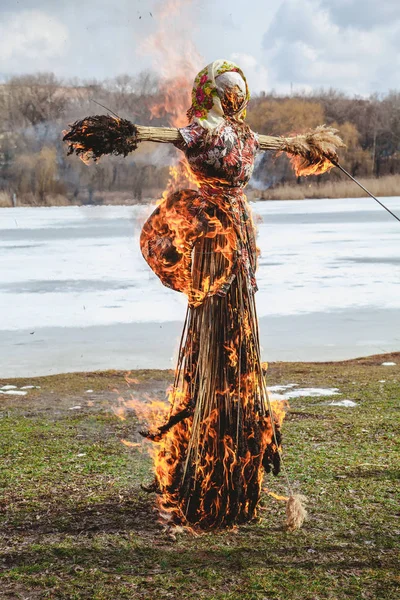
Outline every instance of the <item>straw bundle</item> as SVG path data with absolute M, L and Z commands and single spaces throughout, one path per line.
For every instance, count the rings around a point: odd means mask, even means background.
M 289 154 L 292 156 L 292 164 L 295 171 L 296 175 L 316 175 L 327 171 L 334 166 L 331 161 L 338 162 L 337 149 L 345 146 L 336 129 L 323 125 L 304 134 L 286 138 L 281 138 L 281 145 L 280 150 Z
M 92 159 L 95 161 L 104 155 L 108 154 L 125 156 L 129 153 L 137 148 L 137 130 L 134 124 L 127 120 L 112 117 L 108 115 L 96 115 L 87 117 L 70 125 L 70 132 L 64 132 L 63 141 L 68 142 L 68 155 L 74 153 L 85 160 Z

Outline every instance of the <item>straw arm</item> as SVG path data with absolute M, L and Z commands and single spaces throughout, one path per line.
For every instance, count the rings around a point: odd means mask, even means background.
M 133 124 L 128 120 L 107 115 L 93 115 L 71 124 L 68 131 L 64 131 L 63 140 L 69 145 L 68 154 L 74 153 L 82 158 L 98 160 L 101 156 L 109 154 L 126 156 L 137 148 L 138 143 L 145 141 L 164 143 L 173 143 L 180 147 L 185 143 L 178 128 L 162 127 L 152 127 Z M 276 137 L 264 135 L 258 135 L 260 150 L 268 150 L 276 152 L 285 152 L 292 156 L 300 156 L 305 159 L 305 163 L 316 164 L 325 158 L 337 160 L 336 149 L 344 145 L 336 131 L 330 127 L 321 126 L 304 134 L 291 137 Z
M 298 156 L 303 158 L 302 163 L 294 164 L 296 174 L 319 174 L 318 166 L 322 166 L 322 172 L 327 170 L 326 162 L 340 169 L 393 216 L 400 222 L 400 218 L 391 211 L 345 170 L 338 162 L 336 150 L 344 145 L 336 130 L 329 127 L 321 126 L 304 134 L 288 137 L 277 137 L 258 134 L 260 150 L 266 151 L 285 152 L 292 156 Z M 146 141 L 166 143 L 176 143 L 184 141 L 178 129 L 165 127 L 134 126 L 136 130 L 136 135 L 127 139 L 135 143 Z M 186 418 L 186 413 L 182 410 L 182 418 Z M 165 431 L 170 428 L 167 423 Z M 160 431 L 162 436 L 162 427 Z
M 321 126 L 305 134 L 288 137 L 278 136 L 271 136 L 258 134 L 259 146 L 262 151 L 286 152 L 292 155 L 309 155 L 310 151 L 319 158 L 326 153 L 328 155 L 338 147 L 343 146 L 343 143 L 337 135 L 335 130 Z M 178 129 L 165 127 L 152 127 L 135 125 L 137 133 L 135 138 L 136 142 L 147 141 L 166 143 L 175 143 L 182 142 L 183 139 Z
M 183 139 L 178 129 L 165 127 L 152 127 L 136 125 L 137 132 L 136 141 L 138 142 L 147 141 L 165 143 L 174 143 L 181 142 Z M 280 137 L 275 137 L 263 135 L 259 135 L 260 150 L 271 150 L 275 151 L 284 150 L 285 139 Z
M 178 129 L 174 128 L 162 127 L 154 127 L 135 125 L 137 131 L 136 138 L 137 142 L 147 141 L 165 143 L 175 143 L 183 141 L 183 139 Z
M 259 144 L 260 150 L 267 151 L 267 150 L 272 151 L 284 151 L 284 147 L 287 140 L 281 137 L 276 137 L 264 135 L 258 135 Z

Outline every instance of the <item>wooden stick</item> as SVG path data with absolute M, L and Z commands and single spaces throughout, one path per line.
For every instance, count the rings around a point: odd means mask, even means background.
M 258 135 L 259 139 L 260 149 L 266 151 L 266 150 L 277 151 L 283 151 L 287 139 L 280 137 L 276 137 L 264 135 Z
M 174 128 L 162 127 L 156 127 L 140 126 L 136 125 L 137 131 L 136 141 L 140 142 L 143 141 L 159 142 L 164 143 L 171 143 L 182 142 L 183 139 L 178 129 Z
M 141 126 L 137 126 L 137 142 L 146 141 L 165 143 L 176 143 L 182 141 L 182 137 L 178 129 L 165 127 L 155 127 Z M 286 138 L 263 135 L 259 135 L 260 149 L 263 150 L 270 150 L 275 151 L 284 150 L 285 144 L 293 138 Z

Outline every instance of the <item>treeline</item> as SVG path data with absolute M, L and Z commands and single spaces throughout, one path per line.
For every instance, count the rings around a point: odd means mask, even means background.
M 400 173 L 400 92 L 393 91 L 382 97 L 375 95 L 366 98 L 350 97 L 336 90 L 331 90 L 290 97 L 279 97 L 263 94 L 253 101 L 249 115 L 249 123 L 254 130 L 272 135 L 279 135 L 283 133 L 298 133 L 323 123 L 336 127 L 339 131 L 346 145 L 346 149 L 340 151 L 341 164 L 355 177 L 380 177 Z M 256 175 L 265 187 L 287 183 L 296 180 L 286 157 L 276 158 L 266 154 L 259 164 Z M 302 178 L 297 182 L 305 184 L 326 182 L 328 174 L 315 178 Z M 336 171 L 332 171 L 330 177 L 341 176 Z
M 119 115 L 139 124 L 168 125 L 175 116 L 165 109 L 163 86 L 151 72 L 144 72 L 134 77 L 126 75 L 102 82 L 70 82 L 67 86 L 52 74 L 42 74 L 14 77 L 0 87 L 0 205 L 21 204 L 59 204 L 143 202 L 158 195 L 168 180 L 169 167 L 176 159 L 177 151 L 169 146 L 142 144 L 137 151 L 125 159 L 105 156 L 98 164 L 89 167 L 75 157 L 66 157 L 66 146 L 61 141 L 63 129 L 70 123 L 89 114 L 107 112 L 91 100 L 96 100 Z M 400 92 L 391 92 L 383 97 L 373 95 L 368 98 L 349 97 L 335 90 L 285 97 L 264 93 L 252 98 L 247 121 L 256 132 L 275 135 L 297 133 L 324 123 L 338 127 L 347 147 L 341 154 L 341 162 L 354 176 L 379 177 L 400 173 Z M 303 184 L 303 177 L 297 180 L 285 156 L 277 157 L 265 152 L 258 161 L 253 180 L 253 187 L 263 190 L 293 183 Z M 336 173 L 314 178 L 314 185 L 331 177 L 337 177 Z

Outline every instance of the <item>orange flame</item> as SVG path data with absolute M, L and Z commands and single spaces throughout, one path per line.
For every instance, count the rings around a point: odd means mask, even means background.
M 141 49 L 144 54 L 152 56 L 153 60 L 153 69 L 157 72 L 161 79 L 160 91 L 161 99 L 151 110 L 154 117 L 168 115 L 170 126 L 181 127 L 187 123 L 186 112 L 191 104 L 191 90 L 194 77 L 203 65 L 203 59 L 193 42 L 193 27 L 187 27 L 187 21 L 190 17 L 187 10 L 193 5 L 193 0 L 168 0 L 158 3 L 157 18 L 158 30 L 143 42 Z
M 193 525 L 203 527 L 202 521 L 209 522 L 221 512 L 221 496 L 213 493 L 215 470 L 222 469 L 224 486 L 231 487 L 235 472 L 238 468 L 245 482 L 252 482 L 256 475 L 256 484 L 261 487 L 263 475 L 258 466 L 268 444 L 274 444 L 272 427 L 269 417 L 262 418 L 262 437 L 259 454 L 253 455 L 247 450 L 245 457 L 238 457 L 235 440 L 227 434 L 221 441 L 218 436 L 218 412 L 215 408 L 201 424 L 202 438 L 205 451 L 202 460 L 197 466 L 197 480 L 201 488 L 199 512 L 200 516 L 199 521 Z M 171 489 L 177 472 L 182 468 L 182 457 L 186 455 L 192 431 L 192 417 L 182 420 L 168 430 L 156 445 L 150 445 L 148 449 L 153 458 L 153 465 L 155 477 L 159 490 L 157 501 L 160 517 L 164 523 L 188 524 L 176 489 Z M 187 393 L 177 388 L 171 387 L 168 392 L 168 403 L 147 399 L 141 400 L 132 395 L 127 401 L 119 397 L 119 408 L 132 409 L 141 423 L 151 426 L 153 431 L 165 423 L 168 417 L 179 412 L 187 403 Z M 275 427 L 281 427 L 288 404 L 284 401 L 271 401 Z M 258 385 L 255 374 L 251 374 L 247 379 L 243 394 L 250 395 L 252 386 Z M 121 442 L 128 447 L 137 447 L 142 445 L 122 438 Z M 230 395 L 229 387 L 218 393 L 222 395 Z M 280 500 L 287 499 L 268 491 L 270 495 Z M 255 431 L 250 429 L 249 438 L 254 437 Z M 228 496 L 228 504 L 225 508 L 228 512 L 230 500 Z M 232 354 L 232 348 L 228 347 L 227 352 Z M 115 413 L 120 416 L 121 411 L 116 409 Z M 210 494 L 214 500 L 209 504 Z M 248 402 L 243 398 L 243 407 Z M 217 447 L 222 444 L 222 453 Z M 246 510 L 253 510 L 249 505 Z
M 130 441 L 125 439 L 121 439 L 121 443 L 128 447 L 132 448 L 133 447 L 139 447 L 142 445 L 141 443 L 133 442 Z
M 88 166 L 92 163 L 92 161 L 89 150 L 88 151 L 78 155 L 81 161 Z M 84 145 L 77 142 L 74 142 L 74 147 L 77 149 L 85 149 Z M 70 131 L 66 130 L 62 130 L 62 136 L 64 137 Z
M 207 296 L 212 296 L 231 277 L 237 245 L 237 235 L 232 221 L 224 223 L 213 214 L 211 197 L 209 205 L 211 211 L 206 209 L 204 192 L 202 197 L 193 190 L 184 190 L 179 193 L 165 196 L 152 216 L 143 226 L 140 243 L 143 255 L 152 269 L 166 286 L 186 294 L 191 307 L 199 306 Z M 200 278 L 201 266 L 201 256 L 192 256 L 194 245 L 201 239 L 216 240 L 213 249 L 222 267 L 213 277 Z
M 290 158 L 291 163 L 297 177 L 302 176 L 319 175 L 330 171 L 334 166 L 328 158 L 323 157 L 317 162 L 311 164 L 307 161 L 301 156 L 297 155 L 292 155 Z

